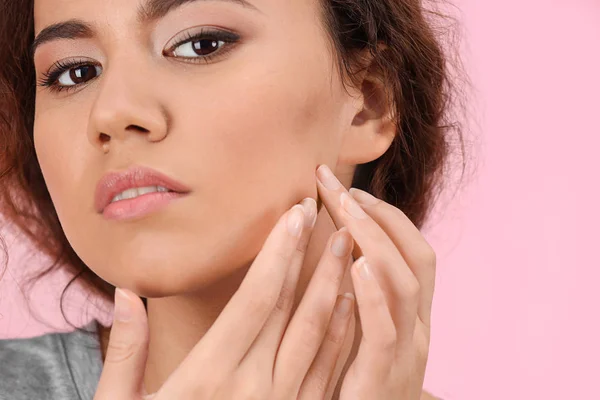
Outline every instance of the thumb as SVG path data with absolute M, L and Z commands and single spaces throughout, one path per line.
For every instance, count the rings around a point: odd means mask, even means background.
M 143 395 L 143 380 L 148 350 L 148 331 L 146 311 L 140 298 L 129 290 L 117 288 L 115 292 L 115 310 L 113 323 L 110 333 L 105 361 L 94 400 L 114 399 L 121 400 L 139 398 Z

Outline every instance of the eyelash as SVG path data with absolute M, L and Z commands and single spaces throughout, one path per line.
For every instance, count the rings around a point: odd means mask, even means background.
M 240 36 L 230 31 L 209 29 L 203 29 L 198 32 L 192 33 L 187 32 L 183 38 L 178 40 L 173 44 L 167 50 L 163 51 L 163 55 L 167 56 L 181 45 L 207 38 L 225 42 L 223 45 L 212 53 L 206 55 L 195 57 L 186 57 L 168 56 L 171 57 L 187 60 L 184 62 L 203 63 L 207 64 L 217 57 L 223 56 L 230 50 L 232 46 L 240 40 Z M 64 61 L 58 61 L 51 67 L 49 71 L 42 74 L 42 78 L 38 82 L 39 86 L 46 87 L 50 90 L 56 92 L 67 92 L 75 89 L 89 82 L 93 81 L 95 77 L 83 83 L 65 86 L 65 85 L 56 84 L 61 75 L 73 68 L 87 66 L 99 66 L 99 64 L 90 62 L 84 59 L 75 59 L 62 62 Z

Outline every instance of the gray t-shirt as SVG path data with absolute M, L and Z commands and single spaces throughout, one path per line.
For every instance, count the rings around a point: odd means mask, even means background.
M 81 328 L 93 333 L 87 334 L 77 331 L 62 333 L 53 333 L 31 338 L 8 339 L 0 340 L 0 400 L 93 400 L 100 377 L 103 365 L 97 333 L 98 323 L 96 319 Z
M 57 333 L 52 333 L 30 338 L 0 339 L 0 400 L 92 400 L 94 396 L 103 366 L 100 345 L 97 334 L 98 320 L 93 320 L 81 328 L 93 333 L 89 334 L 75 330 L 71 332 Z

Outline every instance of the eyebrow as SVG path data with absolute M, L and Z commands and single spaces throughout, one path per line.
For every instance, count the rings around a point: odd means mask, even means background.
M 148 0 L 142 4 L 138 10 L 138 22 L 142 23 L 159 19 L 163 17 L 173 10 L 187 3 L 199 1 L 200 0 Z M 259 11 L 256 6 L 246 0 L 217 0 L 224 2 L 234 3 L 253 10 L 255 11 Z
M 33 41 L 30 51 L 32 58 L 37 48 L 42 44 L 53 40 L 64 39 L 89 38 L 93 36 L 93 31 L 90 25 L 78 19 L 73 19 L 71 20 L 51 25 L 43 29 L 36 37 Z
M 72 19 L 67 21 L 53 24 L 43 29 L 34 39 L 30 49 L 30 53 L 32 57 L 39 46 L 43 44 L 54 40 L 63 39 L 91 38 L 94 34 L 93 28 L 87 23 L 78 19 Z M 261 12 L 256 6 L 246 0 L 147 0 L 137 9 L 137 19 L 138 23 L 142 24 L 146 22 L 155 21 L 163 17 L 172 11 L 182 6 L 187 3 L 203 1 L 218 1 L 238 4 L 251 10 Z

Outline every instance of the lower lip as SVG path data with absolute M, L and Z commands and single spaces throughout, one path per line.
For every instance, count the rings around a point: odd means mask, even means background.
M 142 217 L 158 210 L 164 207 L 174 200 L 182 197 L 186 195 L 185 193 L 169 192 L 152 192 L 130 199 L 121 200 L 111 203 L 103 210 L 102 214 L 106 219 L 113 220 L 124 220 Z

